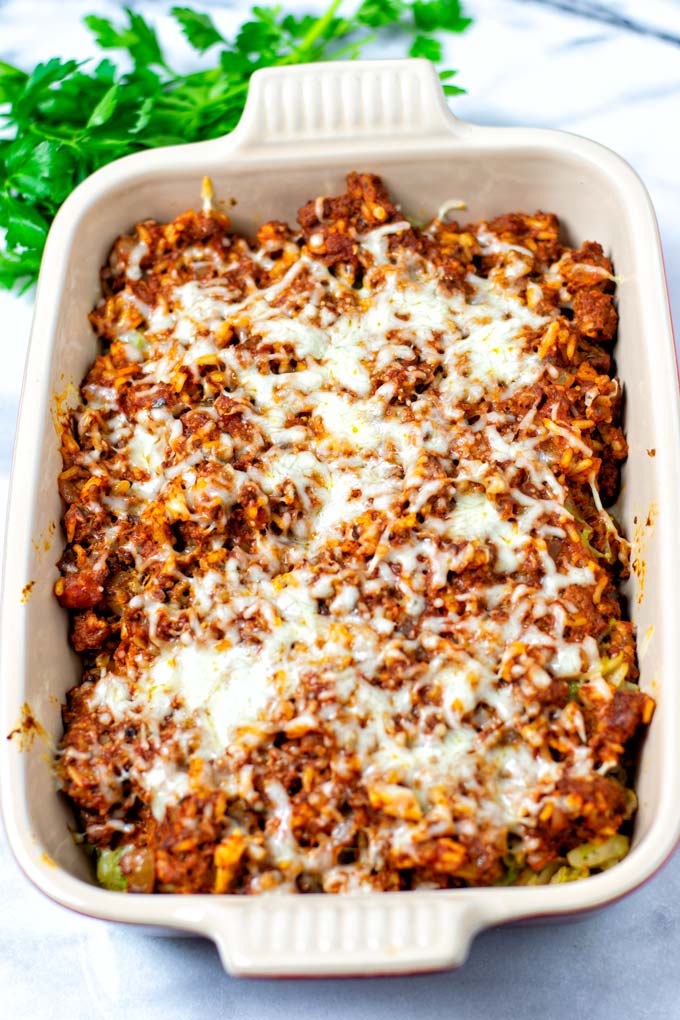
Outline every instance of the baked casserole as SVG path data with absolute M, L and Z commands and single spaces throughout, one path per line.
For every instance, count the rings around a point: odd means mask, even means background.
M 210 202 L 164 225 L 148 220 L 117 241 L 102 273 L 103 299 L 90 317 L 103 346 L 62 429 L 65 550 L 55 594 L 71 614 L 71 642 L 84 661 L 83 679 L 68 695 L 56 767 L 60 785 L 76 809 L 79 837 L 96 852 L 98 877 L 107 886 L 131 891 L 243 893 L 421 889 L 573 880 L 610 866 L 624 855 L 636 797 L 629 787 L 634 738 L 652 716 L 654 701 L 638 688 L 635 640 L 617 585 L 628 573 L 628 546 L 610 515 L 627 449 L 621 426 L 621 390 L 610 356 L 617 325 L 612 266 L 597 242 L 567 248 L 554 215 L 513 213 L 462 227 L 453 202 L 420 228 L 404 217 L 377 176 L 351 173 L 343 196 L 314 198 L 299 211 L 299 228 L 269 221 L 251 241 L 232 233 L 228 217 Z

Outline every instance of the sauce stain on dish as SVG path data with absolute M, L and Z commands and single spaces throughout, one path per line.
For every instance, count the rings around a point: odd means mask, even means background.
M 653 501 L 650 505 L 643 522 L 640 516 L 635 516 L 633 520 L 634 526 L 632 546 L 631 568 L 637 580 L 638 589 L 636 599 L 638 605 L 642 604 L 645 594 L 646 568 L 646 546 L 650 539 L 658 514 L 658 505 Z
M 7 736 L 8 740 L 18 739 L 20 751 L 29 751 L 33 745 L 36 735 L 46 742 L 49 742 L 48 735 L 43 727 L 36 718 L 27 702 L 21 706 L 21 720 L 17 725 Z
M 78 389 L 73 382 L 68 382 L 65 386 L 63 390 L 54 393 L 51 401 L 50 410 L 53 425 L 58 436 L 61 437 L 65 425 L 73 408 L 77 406 L 79 399 Z
M 51 547 L 56 529 L 56 521 L 52 520 L 48 524 L 40 533 L 37 538 L 32 540 L 33 547 L 37 554 L 40 555 L 45 552 L 48 552 Z

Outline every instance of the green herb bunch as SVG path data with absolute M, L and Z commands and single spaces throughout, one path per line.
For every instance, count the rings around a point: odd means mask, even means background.
M 442 54 L 438 31 L 462 32 L 469 24 L 458 0 L 364 0 L 350 17 L 338 13 L 342 0 L 334 0 L 322 16 L 295 16 L 278 7 L 254 7 L 232 42 L 224 39 L 208 15 L 183 6 L 171 10 L 192 48 L 200 54 L 212 51 L 216 56 L 210 68 L 187 74 L 176 73 L 168 64 L 154 28 L 136 11 L 125 7 L 126 23 L 119 27 L 107 19 L 93 15 L 84 18 L 101 50 L 125 50 L 125 70 L 106 57 L 98 62 L 55 59 L 37 65 L 30 73 L 0 61 L 0 237 L 0 286 L 28 288 L 36 279 L 49 225 L 69 193 L 92 172 L 115 159 L 142 149 L 220 137 L 234 128 L 243 110 L 250 76 L 258 68 L 357 57 L 365 45 L 381 36 L 400 34 L 410 43 L 409 54 L 439 61 Z M 463 91 L 448 82 L 456 72 L 449 70 L 440 73 L 448 95 Z

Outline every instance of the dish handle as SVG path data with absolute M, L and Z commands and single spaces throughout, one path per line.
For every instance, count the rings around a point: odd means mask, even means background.
M 453 116 L 448 108 L 437 72 L 429 61 L 421 59 L 326 62 L 312 65 L 264 68 L 253 73 L 243 114 L 235 130 L 224 139 L 229 149 L 281 150 L 294 147 L 296 154 L 316 147 L 320 153 L 351 143 L 354 148 L 361 140 L 421 138 L 462 135 L 468 126 Z
M 351 976 L 426 971 L 457 967 L 464 963 L 475 935 L 483 928 L 500 919 L 484 910 L 480 901 L 461 890 L 460 895 L 434 892 L 426 898 L 399 893 L 301 897 L 293 906 L 287 896 L 286 903 L 278 903 L 275 896 L 261 897 L 242 904 L 235 898 L 226 903 L 217 898 L 208 905 L 210 916 L 200 929 L 215 941 L 224 967 L 230 974 L 248 976 Z

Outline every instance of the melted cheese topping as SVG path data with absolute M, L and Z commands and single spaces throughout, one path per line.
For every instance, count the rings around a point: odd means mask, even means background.
M 241 297 L 224 279 L 181 283 L 146 308 L 147 328 L 125 340 L 149 387 L 168 385 L 176 392 L 207 370 L 222 373 L 227 400 L 199 404 L 205 436 L 198 439 L 168 407 L 166 399 L 123 416 L 115 389 L 85 389 L 90 405 L 104 417 L 113 473 L 132 480 L 128 489 L 104 500 L 121 524 L 139 520 L 201 531 L 203 555 L 187 568 L 170 538 L 148 547 L 128 541 L 140 578 L 151 569 L 169 579 L 161 585 L 149 583 L 128 605 L 148 636 L 147 651 L 103 668 L 89 698 L 92 709 L 115 721 L 143 720 L 150 753 L 132 764 L 130 775 L 146 793 L 158 820 L 192 788 L 190 761 L 213 763 L 229 795 L 266 799 L 268 851 L 284 872 L 289 865 L 327 871 L 329 889 L 339 878 L 326 851 L 300 847 L 291 828 L 291 803 L 281 783 L 271 779 L 261 795 L 249 785 L 252 756 L 278 733 L 323 733 L 342 760 L 353 760 L 373 801 L 390 805 L 355 873 L 379 864 L 389 845 L 407 852 L 423 816 L 444 831 L 435 793 L 441 788 L 457 799 L 463 831 L 509 829 L 525 840 L 541 803 L 565 771 L 531 730 L 537 698 L 553 678 L 584 676 L 601 681 L 594 641 L 570 642 L 561 635 L 572 588 L 594 584 L 592 565 L 561 565 L 553 549 L 571 519 L 539 415 L 509 412 L 508 402 L 540 381 L 545 366 L 536 349 L 552 318 L 532 312 L 515 288 L 516 272 L 466 276 L 466 291 L 447 288 L 436 265 L 387 243 L 410 225 L 397 221 L 359 239 L 366 270 L 359 290 L 345 284 L 305 249 L 272 284 Z M 509 248 L 484 229 L 478 243 L 490 254 Z M 571 774 L 587 774 L 593 765 L 587 751 L 570 761 Z M 137 280 L 146 250 L 139 244 L 131 254 L 129 276 Z M 239 519 L 236 538 L 224 544 L 224 522 Z M 274 265 L 264 249 L 250 253 L 253 265 Z M 462 590 L 453 583 L 461 575 L 481 578 Z M 350 865 L 342 881 L 352 887 Z

